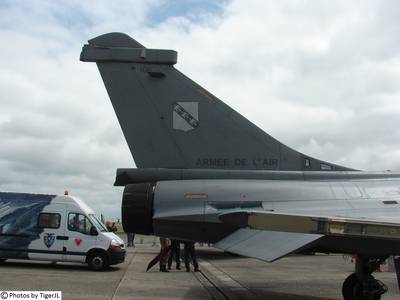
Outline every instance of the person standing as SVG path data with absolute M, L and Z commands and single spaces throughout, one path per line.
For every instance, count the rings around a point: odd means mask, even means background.
M 395 269 L 397 277 L 398 285 L 400 291 L 400 256 L 395 256 L 393 257 Z
M 127 245 L 129 247 L 135 247 L 134 243 L 135 233 L 129 232 L 125 233 L 127 234 L 127 242 L 128 240 Z
M 108 231 L 111 232 L 112 231 L 111 222 L 110 221 L 106 221 L 106 224 L 105 224 Z
M 118 231 L 118 229 L 115 222 L 112 222 L 111 228 L 111 232 L 115 232 L 114 233 Z
M 170 245 L 170 241 L 166 238 L 162 237 L 160 237 L 160 244 L 161 248 L 159 256 L 160 257 L 159 260 L 160 272 L 169 272 L 167 268 L 168 254 L 169 251 L 168 250 Z
M 171 248 L 168 260 L 168 267 L 169 271 L 171 269 L 173 257 L 175 256 L 176 265 L 176 269 L 178 270 L 182 269 L 180 267 L 180 242 L 177 240 L 171 240 Z
M 190 260 L 191 258 L 194 267 L 194 271 L 196 272 L 200 272 L 195 251 L 195 247 L 194 242 L 184 242 L 184 256 L 186 272 L 190 272 Z

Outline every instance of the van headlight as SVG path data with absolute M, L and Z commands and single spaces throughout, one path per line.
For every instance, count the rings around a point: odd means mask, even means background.
M 110 250 L 115 251 L 117 251 L 125 248 L 123 243 L 121 243 L 115 239 L 112 239 L 110 243 Z

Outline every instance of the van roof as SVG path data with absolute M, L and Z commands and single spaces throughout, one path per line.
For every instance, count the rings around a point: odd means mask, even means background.
M 73 196 L 67 195 L 42 194 L 29 193 L 9 192 L 0 192 L 0 200 L 11 201 L 22 201 L 43 202 L 47 202 L 49 205 L 51 200 L 52 203 L 64 204 L 73 203 L 79 207 L 85 214 L 94 214 L 94 212 L 85 202 L 78 198 Z
M 9 198 L 16 197 L 20 197 L 25 196 L 28 198 L 32 197 L 30 196 L 37 197 L 41 196 L 48 197 L 55 197 L 58 195 L 51 194 L 33 193 L 14 192 L 8 192 L 2 191 L 4 192 L 0 192 L 0 197 L 11 197 Z
M 55 202 L 62 203 L 71 203 L 71 199 L 85 214 L 94 214 L 94 211 L 82 200 L 74 196 L 67 195 L 69 196 L 64 195 L 60 195 L 55 198 Z

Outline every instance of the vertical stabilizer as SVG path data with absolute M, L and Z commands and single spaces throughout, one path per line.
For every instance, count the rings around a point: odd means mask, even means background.
M 169 50 L 148 49 L 127 35 L 120 33 L 109 33 L 90 40 L 83 48 L 81 55 L 81 61 L 96 62 L 128 144 L 137 166 L 141 168 L 197 168 L 286 170 L 351 170 L 344 167 L 321 161 L 302 154 L 284 145 L 263 131 L 203 88 L 174 68 L 177 61 L 177 52 Z

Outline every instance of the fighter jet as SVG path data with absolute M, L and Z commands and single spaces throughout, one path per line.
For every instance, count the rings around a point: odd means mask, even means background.
M 400 254 L 400 174 L 363 172 L 317 159 L 296 151 L 273 138 L 209 92 L 173 67 L 177 62 L 177 52 L 170 50 L 149 49 L 123 33 L 109 33 L 90 40 L 83 47 L 80 59 L 87 62 L 96 62 L 137 168 L 118 169 L 115 185 L 124 187 L 122 206 L 122 220 L 125 231 L 193 241 L 213 243 L 215 247 L 234 253 L 271 262 L 290 254 L 306 252 L 345 253 L 356 255 L 355 272 L 344 281 L 342 291 L 344 300 L 379 299 L 387 289 L 383 283 L 375 279 L 372 274 L 388 256 Z M 244 63 L 245 58 L 238 57 L 238 63 Z

